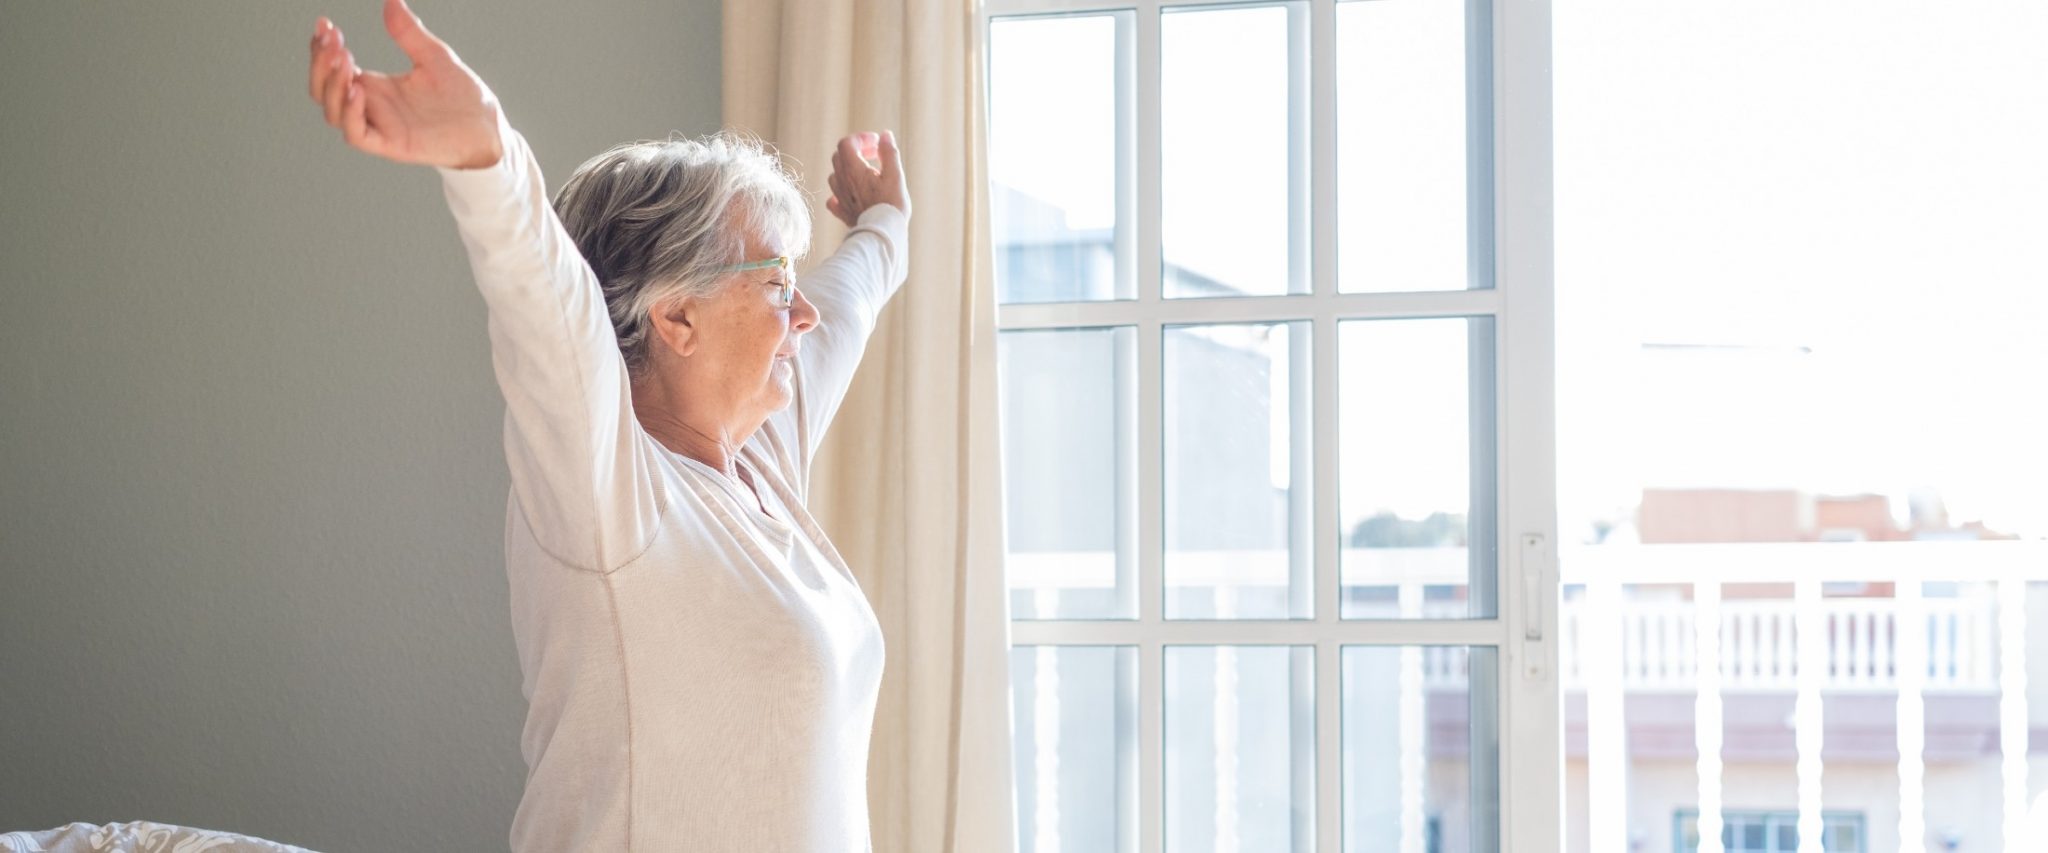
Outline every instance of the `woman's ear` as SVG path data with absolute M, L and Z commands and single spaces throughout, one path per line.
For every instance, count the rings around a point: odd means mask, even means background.
M 649 322 L 664 347 L 676 356 L 687 357 L 692 354 L 700 341 L 696 325 L 701 307 L 693 296 L 653 306 L 649 310 Z

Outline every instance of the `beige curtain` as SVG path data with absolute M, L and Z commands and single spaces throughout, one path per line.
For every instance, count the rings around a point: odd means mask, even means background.
M 981 853 L 1011 849 L 1014 840 L 1009 741 L 1007 608 L 1002 576 L 993 291 L 987 240 L 978 25 L 974 0 L 724 0 L 723 99 L 726 125 L 755 133 L 798 161 L 817 197 L 814 259 L 834 248 L 845 231 L 821 206 L 830 153 L 837 138 L 853 130 L 895 130 L 914 201 L 909 280 L 885 313 L 819 458 L 810 502 L 863 584 L 885 631 L 889 656 L 872 739 L 869 791 L 875 851 Z

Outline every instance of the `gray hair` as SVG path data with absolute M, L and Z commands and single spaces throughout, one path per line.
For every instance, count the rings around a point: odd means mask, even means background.
M 722 268 L 751 259 L 744 258 L 746 237 L 782 236 L 791 258 L 801 257 L 810 242 L 810 215 L 806 197 L 776 154 L 758 140 L 727 131 L 701 138 L 624 143 L 583 163 L 555 195 L 554 208 L 600 284 L 628 371 L 636 378 L 646 366 L 650 342 L 650 310 L 682 297 L 712 295 L 728 275 Z

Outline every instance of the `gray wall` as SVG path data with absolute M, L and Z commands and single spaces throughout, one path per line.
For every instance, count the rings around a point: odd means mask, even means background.
M 501 541 L 506 483 L 481 305 L 431 171 L 375 161 L 347 150 L 305 97 L 305 44 L 319 11 L 337 18 L 368 68 L 399 67 L 373 0 L 328 3 L 11 2 L 0 7 L 0 831 L 139 819 L 227 829 L 326 850 L 502 850 L 524 774 L 517 743 L 524 707 L 508 622 Z M 719 86 L 718 0 L 581 2 L 420 0 L 420 12 L 492 85 L 556 182 L 584 158 L 617 141 L 715 129 Z

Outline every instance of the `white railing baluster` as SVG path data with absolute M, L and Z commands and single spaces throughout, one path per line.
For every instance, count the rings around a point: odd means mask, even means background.
M 1657 615 L 1657 683 L 1668 685 L 1677 685 L 1677 616 L 1677 610 L 1666 610 Z
M 1891 684 L 1899 682 L 1893 668 L 1895 656 L 1899 608 L 1895 600 L 1892 606 L 1882 610 L 1873 617 L 1872 658 L 1872 677 L 1878 684 Z M 1878 599 L 1879 607 L 1883 607 L 1882 600 Z
M 1640 657 L 1640 645 L 1636 632 L 1636 627 L 1640 622 L 1640 613 L 1623 612 L 1617 614 L 1616 619 L 1620 629 L 1621 646 L 1617 651 L 1620 656 L 1621 666 L 1621 676 L 1625 683 L 1637 683 L 1640 679 L 1635 661 Z M 1615 606 L 1619 609 L 1620 605 L 1618 601 Z
M 1212 822 L 1215 851 L 1219 853 L 1237 853 L 1240 833 L 1239 788 L 1239 769 L 1241 765 L 1238 747 L 1240 712 L 1240 693 L 1236 647 L 1218 644 L 1213 651 L 1213 682 L 1215 686 L 1212 709 L 1212 772 L 1214 780 Z M 1236 586 L 1220 585 L 1214 589 L 1215 611 L 1219 619 L 1235 617 Z M 1404 660 L 1402 691 L 1406 691 Z
M 1736 650 L 1736 670 L 1743 681 L 1747 683 L 1753 683 L 1758 672 L 1756 651 L 1758 647 L 1757 639 L 1762 623 L 1760 615 L 1754 612 L 1747 612 L 1738 620 L 1742 628 Z
M 1645 613 L 1642 622 L 1643 638 L 1642 677 L 1647 684 L 1658 680 L 1657 667 L 1660 662 L 1655 648 L 1664 611 L 1661 607 Z
M 1654 684 L 1656 675 L 1656 652 L 1655 648 L 1656 626 L 1660 613 L 1654 604 L 1637 614 L 1630 637 L 1631 642 L 1635 644 L 1635 665 L 1631 672 L 1634 683 Z
M 1670 638 L 1676 622 L 1676 610 L 1667 606 L 1653 611 L 1654 635 L 1647 645 L 1653 649 L 1651 671 L 1649 682 L 1661 686 L 1671 686 L 1673 675 L 1673 652 Z
M 1956 625 L 1956 615 L 1950 608 L 1944 608 L 1943 612 L 1937 614 L 1932 630 L 1937 631 L 1937 643 L 1930 652 L 1940 657 L 1936 664 L 1939 683 L 1947 686 L 1956 686 L 1960 681 L 1957 660 L 1958 651 Z
M 1939 670 L 1938 660 L 1939 634 L 1939 615 L 1930 611 L 1924 611 L 1918 618 L 1923 638 L 1924 652 L 1922 656 L 1925 662 L 1924 671 L 1925 682 L 1930 685 L 1947 686 Z
M 1992 588 L 1964 597 L 1966 608 L 1970 608 L 1970 624 L 1976 628 L 1976 654 L 1970 668 L 1970 686 L 1975 687 L 1997 687 L 2000 674 L 1993 670 L 1993 660 L 1997 655 L 1997 644 L 1993 644 L 1993 635 L 1997 630 L 1997 612 L 1992 608 L 1998 596 Z
M 1847 620 L 1850 637 L 1849 655 L 1850 659 L 1849 676 L 1847 683 L 1859 686 L 1868 683 L 1869 640 L 1868 631 L 1871 621 L 1867 612 L 1860 612 L 1844 608 L 1843 613 Z
M 1847 670 L 1845 658 L 1846 634 L 1841 615 L 1828 608 L 1826 601 L 1816 595 L 1810 605 L 1801 605 L 1802 615 L 1806 606 L 1811 606 L 1826 623 L 1829 636 L 1821 648 L 1827 663 L 1824 678 L 1821 683 L 1823 687 L 1839 683 Z
M 1777 665 L 1771 683 L 1775 687 L 1792 687 L 1796 682 L 1796 645 L 1794 638 L 1793 612 L 1788 608 L 1778 607 L 1774 601 L 1770 617 L 1777 645 Z
M 1743 616 L 1739 611 L 1724 607 L 1720 611 L 1719 627 L 1720 631 L 1718 652 L 1724 683 L 1741 683 L 1742 677 L 1739 666 L 1740 657 L 1737 652 Z
M 1897 769 L 1900 791 L 1898 831 L 1901 851 L 1925 852 L 1924 750 L 1925 725 L 1922 689 L 1926 672 L 1924 662 L 1927 646 L 1921 629 L 1925 627 L 1922 588 L 1920 582 L 1899 582 L 1895 591 L 1898 652 L 1898 681 L 1896 742 L 1899 754 Z
M 1586 580 L 1584 605 L 1580 618 L 1586 705 L 1588 788 L 1587 810 L 1590 848 L 1597 851 L 1627 851 L 1629 816 L 1626 785 L 1626 738 L 1622 686 L 1624 637 L 1620 583 L 1609 575 Z
M 1679 661 L 1678 668 L 1682 684 L 1691 684 L 1696 680 L 1698 667 L 1699 625 L 1702 619 L 1707 618 L 1696 606 L 1682 612 L 1680 621 L 1679 644 Z
M 1421 648 L 1413 645 L 1402 646 L 1400 653 L 1399 695 L 1400 853 L 1425 853 L 1427 841 L 1425 810 L 1427 759 L 1425 750 L 1427 729 L 1425 698 L 1421 683 Z M 1422 586 L 1408 582 L 1399 588 L 1399 608 L 1403 618 L 1417 618 L 1422 614 Z
M 1061 853 L 1060 814 L 1059 796 L 1061 709 L 1057 646 L 1041 645 L 1034 651 L 1033 706 L 1033 765 L 1035 804 L 1032 820 L 1035 840 L 1033 853 Z M 1040 613 L 1056 612 L 1057 594 L 1055 590 L 1040 587 L 1034 595 Z
M 2000 676 L 2000 739 L 2002 752 L 2003 816 L 2004 850 L 2034 849 L 2043 839 L 2027 839 L 2029 810 L 2028 791 L 2029 709 L 2028 705 L 2026 581 L 2020 578 L 2007 578 L 1997 582 Z
M 1700 853 L 1724 853 L 1721 838 L 1723 818 L 1721 801 L 1723 720 L 1720 642 L 1720 585 L 1704 581 L 1696 585 L 1694 622 L 1696 634 L 1694 645 L 1699 652 L 1694 667 L 1694 684 L 1696 693 L 1695 732 L 1697 759 Z
M 1723 607 L 1718 622 L 1721 629 L 1717 649 L 1721 675 L 1724 685 L 1741 683 L 1741 676 L 1736 667 L 1736 638 L 1741 618 L 1740 614 Z
M 1994 649 L 1993 637 L 1994 625 L 1993 614 L 1981 603 L 1993 600 L 1991 596 L 1980 594 L 1972 594 L 1959 601 L 1966 609 L 1974 640 L 1972 652 L 1969 684 L 1973 687 L 1995 686 L 1999 675 L 1993 671 Z
M 1652 647 L 1655 630 L 1654 625 L 1657 618 L 1657 610 L 1651 609 L 1639 614 L 1639 618 L 1635 620 L 1635 632 L 1633 636 L 1637 646 L 1635 678 L 1646 683 L 1654 679 L 1653 657 L 1654 651 Z
M 1794 712 L 1797 755 L 1799 853 L 1823 853 L 1821 806 L 1823 723 L 1821 699 L 1821 679 L 1828 660 L 1829 642 L 1824 632 L 1827 627 L 1828 615 L 1822 608 L 1819 580 L 1803 579 L 1795 582 L 1799 650 L 1798 685 Z
M 1759 688 L 1778 680 L 1778 658 L 1785 653 L 1781 647 L 1785 640 L 1778 635 L 1778 614 L 1773 614 L 1767 610 L 1761 610 L 1757 616 L 1757 676 L 1755 683 Z
M 1759 663 L 1760 636 L 1766 622 L 1760 613 L 1751 611 L 1745 613 L 1740 620 L 1743 627 L 1741 641 L 1737 648 L 1739 671 L 1743 682 L 1753 684 L 1761 674 Z
M 1941 612 L 1936 615 L 1935 630 L 1937 631 L 1935 644 L 1936 662 L 1935 672 L 1937 681 L 1945 685 L 1953 684 L 1955 680 L 1955 647 L 1954 614 L 1950 612 Z
M 1583 688 L 1584 682 L 1581 664 L 1583 652 L 1580 640 L 1581 614 L 1584 610 L 1582 589 L 1580 600 L 1567 600 L 1559 616 L 1561 646 L 1560 659 L 1564 689 Z

